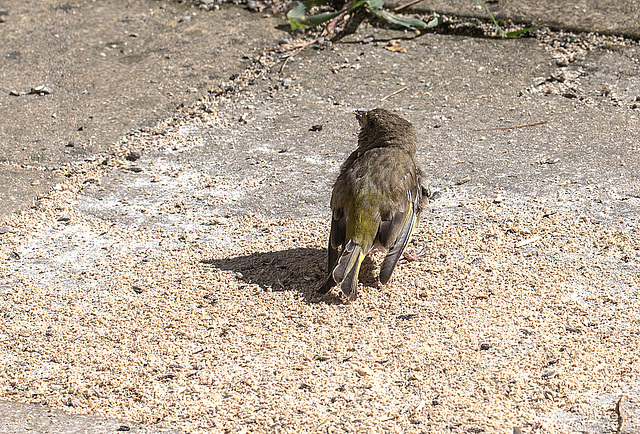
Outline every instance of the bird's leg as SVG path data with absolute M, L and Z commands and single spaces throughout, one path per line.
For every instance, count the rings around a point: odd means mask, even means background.
M 427 250 L 426 247 L 416 254 L 413 254 L 405 251 L 403 254 L 403 258 L 401 258 L 399 262 L 410 262 L 419 261 L 425 259 L 427 255 L 426 254 Z

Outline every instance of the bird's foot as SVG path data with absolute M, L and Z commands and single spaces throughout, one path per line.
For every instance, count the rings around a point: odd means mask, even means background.
M 426 254 L 427 250 L 424 247 L 421 251 L 416 254 L 414 254 L 406 252 L 403 253 L 403 258 L 401 258 L 399 262 L 401 263 L 406 262 L 410 262 L 419 261 L 425 259 L 427 255 Z

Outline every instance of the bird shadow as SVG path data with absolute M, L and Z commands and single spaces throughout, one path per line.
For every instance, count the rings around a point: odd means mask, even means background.
M 236 257 L 220 259 L 203 259 L 200 263 L 222 270 L 226 270 L 234 272 L 237 278 L 246 284 L 257 285 L 265 290 L 270 292 L 293 291 L 299 293 L 307 303 L 343 304 L 343 300 L 339 291 L 334 290 L 325 295 L 318 295 L 316 291 L 322 284 L 327 275 L 326 269 L 326 250 L 304 247 L 268 252 L 258 252 Z M 370 286 L 377 286 L 377 281 L 374 273 L 375 265 L 367 255 L 363 262 L 360 275 L 360 281 L 364 284 Z

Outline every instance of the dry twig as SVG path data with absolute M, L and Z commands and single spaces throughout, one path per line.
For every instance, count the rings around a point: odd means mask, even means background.
M 384 101 L 389 98 L 407 89 L 410 86 L 406 86 L 393 92 L 387 95 L 380 100 L 380 101 Z
M 295 56 L 300 53 L 303 49 L 317 42 L 319 39 L 324 33 L 324 31 L 323 31 L 320 36 L 319 36 L 312 40 L 302 45 L 292 53 L 286 57 L 278 73 L 282 73 L 289 59 Z
M 403 5 L 397 6 L 397 7 L 392 10 L 396 12 L 397 12 L 422 1 L 424 0 L 414 0 L 410 2 Z
M 505 130 L 521 128 L 530 127 L 545 124 L 548 122 L 546 121 L 540 121 L 542 122 L 538 122 L 529 124 L 515 126 L 507 127 L 486 128 L 475 129 L 472 131 L 488 131 L 501 130 Z
M 617 402 L 615 407 L 615 411 L 617 415 L 617 425 L 616 432 L 617 434 L 621 434 L 623 429 L 626 418 L 623 412 L 622 405 L 626 398 L 626 396 L 622 395 Z
M 330 20 L 324 28 L 318 37 L 304 44 L 292 53 L 286 57 L 279 71 L 281 74 L 290 59 L 298 54 L 307 47 L 317 42 L 321 37 L 325 37 L 332 33 L 339 24 L 345 20 L 345 16 L 347 16 L 349 11 L 346 11 L 341 14 Z

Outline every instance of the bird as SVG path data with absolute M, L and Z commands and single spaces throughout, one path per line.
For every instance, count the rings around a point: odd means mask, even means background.
M 339 174 L 334 184 L 330 204 L 332 212 L 328 249 L 328 275 L 323 285 L 316 291 L 320 294 L 325 294 L 337 284 L 349 301 L 357 300 L 357 287 L 359 271 L 364 258 L 374 248 L 387 251 L 379 272 L 379 282 L 385 284 L 389 281 L 396 265 L 404 253 L 429 197 L 425 173 L 418 167 L 415 160 L 417 139 L 413 125 L 403 118 L 384 109 L 378 108 L 368 111 L 354 110 L 360 127 L 357 147 L 341 166 Z

